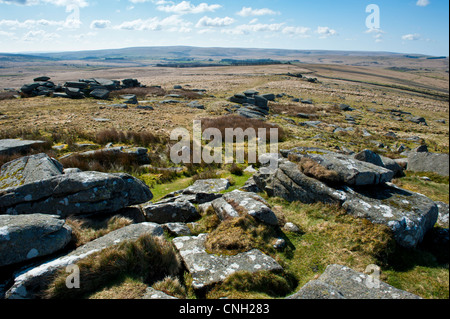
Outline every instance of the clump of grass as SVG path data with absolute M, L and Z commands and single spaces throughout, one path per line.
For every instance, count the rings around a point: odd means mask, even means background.
M 291 274 L 285 273 L 278 274 L 267 271 L 263 271 L 252 273 L 244 271 L 240 271 L 233 274 L 225 279 L 224 282 L 216 286 L 207 294 L 207 298 L 212 299 L 217 299 L 223 297 L 227 297 L 232 299 L 275 298 L 284 297 L 293 291 L 297 285 L 297 280 Z
M 222 221 L 218 227 L 210 233 L 205 243 L 205 246 L 208 252 L 217 254 L 230 255 L 235 255 L 239 253 L 248 251 L 255 248 L 259 249 L 267 253 L 275 253 L 274 249 L 271 244 L 276 237 L 276 230 L 270 226 L 257 222 L 254 218 L 249 215 L 245 215 L 241 217 Z
M 81 284 L 79 289 L 67 289 L 66 284 L 67 274 L 64 269 L 59 271 L 44 293 L 43 297 L 49 299 L 77 299 L 85 297 L 104 288 L 110 283 L 124 276 L 135 278 L 146 284 L 150 284 L 167 276 L 175 276 L 179 273 L 181 266 L 179 258 L 170 243 L 163 239 L 149 235 L 144 235 L 135 241 L 127 241 L 113 247 L 106 248 L 100 252 L 95 253 L 77 263 L 80 270 L 80 280 Z
M 85 296 L 89 299 L 110 300 L 133 300 L 142 298 L 148 286 L 144 283 L 137 279 L 130 277 L 125 276 L 124 278 L 120 278 L 111 282 L 105 287 L 101 290 L 92 294 Z
M 95 134 L 94 141 L 101 145 L 105 145 L 109 143 L 117 143 L 130 144 L 147 147 L 151 145 L 157 144 L 161 144 L 164 142 L 164 138 L 147 131 L 140 132 L 130 131 L 126 132 L 118 131 L 114 128 L 110 129 L 103 130 Z
M 118 216 L 113 216 L 113 217 L 101 220 L 96 220 L 81 218 L 74 217 L 70 217 L 65 221 L 72 229 L 72 234 L 74 245 L 77 247 L 81 246 L 91 241 L 101 237 L 111 232 L 132 224 L 131 220 L 127 218 Z
M 199 94 L 200 93 L 195 92 L 185 89 L 176 89 L 178 90 L 173 90 L 169 91 L 169 94 L 175 94 L 179 95 L 185 99 L 191 100 L 195 100 L 203 98 L 203 95 Z
M 0 101 L 3 100 L 15 99 L 16 98 L 15 96 L 19 94 L 16 92 L 0 92 Z
M 157 282 L 151 287 L 157 290 L 161 291 L 167 294 L 168 295 L 181 299 L 186 299 L 187 293 L 186 287 L 180 282 L 179 278 L 175 277 L 171 277 L 169 276 L 160 281 Z
M 244 171 L 242 167 L 239 166 L 234 163 L 233 163 L 229 169 L 230 173 L 237 176 L 242 176 L 244 175 Z
M 122 89 L 120 90 L 111 92 L 110 95 L 111 98 L 120 98 L 121 95 L 125 95 L 132 94 L 136 95 L 136 97 L 142 99 L 147 97 L 156 96 L 164 96 L 166 95 L 166 91 L 162 88 L 154 86 L 150 87 L 139 87 Z
M 305 175 L 316 179 L 329 184 L 338 184 L 341 180 L 337 172 L 326 168 L 310 158 L 304 157 L 299 158 L 298 156 L 293 155 L 289 155 L 289 159 L 290 161 L 298 163 L 299 170 L 305 174 Z
M 136 158 L 133 154 L 108 152 L 104 151 L 98 151 L 90 155 L 82 155 L 76 154 L 60 160 L 62 165 L 67 168 L 78 168 L 84 171 L 91 171 L 108 172 L 115 171 L 134 172 L 139 170 L 139 164 L 136 160 Z

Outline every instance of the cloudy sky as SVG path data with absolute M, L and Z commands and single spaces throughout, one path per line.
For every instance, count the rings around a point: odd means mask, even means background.
M 264 48 L 347 50 L 384 51 L 449 56 L 449 2 L 445 0 L 315 0 L 206 0 L 174 1 L 162 0 L 0 0 L 0 52 L 28 52 L 88 50 L 142 46 L 159 46 L 186 45 L 206 47 L 243 47 Z

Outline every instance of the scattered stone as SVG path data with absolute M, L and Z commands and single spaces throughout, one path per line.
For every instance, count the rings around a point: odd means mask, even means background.
M 90 92 L 90 96 L 94 98 L 99 99 L 105 100 L 109 98 L 110 91 L 106 89 L 96 89 Z
M 237 190 L 223 195 L 223 197 L 213 201 L 212 205 L 218 217 L 222 220 L 239 217 L 247 214 L 264 223 L 275 226 L 278 225 L 278 220 L 273 211 L 269 207 L 268 203 L 261 197 L 257 194 Z
M 438 223 L 441 227 L 448 228 L 449 228 L 449 205 L 445 203 L 439 201 L 435 203 L 438 207 L 439 213 L 438 219 Z
M 296 225 L 290 222 L 288 222 L 283 226 L 283 230 L 288 231 L 286 232 L 297 233 L 301 233 L 301 229 Z
M 162 225 L 163 228 L 172 235 L 177 236 L 191 236 L 192 234 L 190 229 L 187 225 L 186 223 L 167 223 Z
M 202 234 L 197 237 L 179 237 L 174 239 L 173 242 L 193 280 L 191 285 L 196 289 L 201 289 L 223 281 L 229 276 L 238 271 L 246 271 L 250 272 L 265 271 L 282 271 L 282 268 L 274 259 L 255 249 L 232 256 L 222 256 L 206 253 L 205 242 L 208 234 Z

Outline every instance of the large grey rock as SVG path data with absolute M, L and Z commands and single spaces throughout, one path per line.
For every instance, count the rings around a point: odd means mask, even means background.
M 7 215 L 0 215 L 0 267 L 32 259 L 32 258 L 44 256 L 54 253 L 65 247 L 71 240 L 72 229 L 66 225 L 64 221 L 57 216 L 37 214 L 15 216 Z
M 420 297 L 405 291 L 398 289 L 376 279 L 371 276 L 361 273 L 344 266 L 338 265 L 330 265 L 320 277 L 318 280 L 309 282 L 295 294 L 287 298 L 290 299 L 356 299 L 360 300 L 367 299 L 371 300 L 380 299 L 421 299 Z
M 410 152 L 408 155 L 408 170 L 416 172 L 433 172 L 443 176 L 449 176 L 449 154 L 445 154 L 416 152 Z
M 207 253 L 205 247 L 205 242 L 208 234 L 202 234 L 196 237 L 178 237 L 173 240 L 175 247 L 180 254 L 183 261 L 193 280 L 192 284 L 195 289 L 201 289 L 223 281 L 229 276 L 238 271 L 246 271 L 251 272 L 264 271 L 282 271 L 282 267 L 272 258 L 268 256 L 256 249 L 251 250 L 247 252 L 238 254 L 234 256 L 220 256 Z
M 45 154 L 36 154 L 38 155 L 27 156 L 14 160 L 3 165 L 0 170 L 0 189 L 11 187 L 16 187 L 25 184 L 47 179 L 56 176 L 63 174 L 63 167 L 59 162 Z
M 46 143 L 45 141 L 22 140 L 14 139 L 3 139 L 1 140 L 0 141 L 0 155 L 9 155 L 22 152 L 26 152 L 30 150 L 32 147 L 42 145 Z
M 144 203 L 152 199 L 153 195 L 147 185 L 135 178 L 127 174 L 109 174 L 97 172 L 81 172 L 64 175 L 60 175 L 45 180 L 37 181 L 20 186 L 5 189 L 0 192 L 0 214 L 26 214 L 37 213 L 58 215 L 64 218 L 71 215 L 89 214 L 108 211 L 114 212 L 128 206 Z
M 307 176 L 299 170 L 298 165 L 289 161 L 284 160 L 279 162 L 278 169 L 274 170 L 263 168 L 257 173 L 253 177 L 258 188 L 266 192 L 271 197 L 280 197 L 290 202 L 299 201 L 309 204 L 314 203 L 319 201 L 332 204 L 341 204 L 346 198 L 344 192 L 334 189 L 315 179 Z
M 392 229 L 394 236 L 398 243 L 406 247 L 414 247 L 423 240 L 424 235 L 435 225 L 438 217 L 438 209 L 435 203 L 425 196 L 398 188 L 391 184 L 387 185 L 379 185 L 368 187 L 352 187 L 344 185 L 333 188 L 313 178 L 308 177 L 301 172 L 296 164 L 288 161 L 281 162 L 278 169 L 274 170 L 262 169 L 254 175 L 254 179 L 259 188 L 263 190 L 271 197 L 281 197 L 291 202 L 298 201 L 309 204 L 319 202 L 338 204 L 345 208 L 349 214 L 359 217 L 368 219 L 374 223 L 387 225 Z
M 355 159 L 351 156 L 330 152 L 323 153 L 317 152 L 301 152 L 294 149 L 288 154 L 295 156 L 299 159 L 303 158 L 307 158 L 312 160 L 329 170 L 337 172 L 340 183 L 353 186 L 376 185 L 391 181 L 394 176 L 393 172 L 383 167 Z
M 201 217 L 197 211 L 194 205 L 188 201 L 175 201 L 171 202 L 163 201 L 153 204 L 154 203 L 145 204 L 141 206 L 147 221 L 161 224 L 182 222 L 183 223 L 195 221 Z
M 239 217 L 247 214 L 264 223 L 275 226 L 278 225 L 278 220 L 273 211 L 269 207 L 268 203 L 261 197 L 257 194 L 236 190 L 226 194 L 221 198 L 217 199 L 212 202 L 212 205 L 218 217 L 222 220 Z
M 365 218 L 376 224 L 383 224 L 388 226 L 392 229 L 394 237 L 399 244 L 405 247 L 414 247 L 422 241 L 426 233 L 433 228 L 438 219 L 438 207 L 432 200 L 423 195 L 398 188 L 392 184 L 382 186 L 377 186 L 361 189 L 345 188 L 347 199 L 342 205 L 349 213 L 357 217 Z
M 33 299 L 37 297 L 36 294 L 45 287 L 45 283 L 60 269 L 75 264 L 79 261 L 84 259 L 93 254 L 101 251 L 107 248 L 115 246 L 125 241 L 135 241 L 141 236 L 147 234 L 154 236 L 162 236 L 164 232 L 161 226 L 153 223 L 142 223 L 130 225 L 107 234 L 80 247 L 67 255 L 44 263 L 36 267 L 24 270 L 23 272 L 16 274 L 13 285 L 6 294 L 6 298 L 11 299 Z

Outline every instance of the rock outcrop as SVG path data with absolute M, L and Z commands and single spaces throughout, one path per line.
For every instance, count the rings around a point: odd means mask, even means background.
M 68 216 L 104 212 L 114 212 L 128 206 L 144 203 L 152 199 L 153 195 L 148 187 L 141 181 L 127 174 L 109 174 L 97 172 L 79 172 L 66 175 L 60 175 L 43 180 L 39 180 L 16 187 L 7 188 L 0 192 L 0 214 L 28 214 L 37 213 L 57 215 L 63 218 Z
M 337 155 L 337 160 L 332 159 L 333 153 L 318 154 L 316 149 L 313 154 L 308 154 L 304 149 L 300 154 L 296 148 L 293 152 L 284 153 L 315 159 L 325 167 L 333 169 L 341 178 L 339 183 L 334 182 L 331 186 L 315 178 L 306 176 L 300 169 L 298 164 L 285 160 L 281 161 L 277 170 L 271 170 L 264 167 L 253 177 L 258 187 L 272 197 L 280 197 L 292 202 L 297 201 L 308 204 L 317 202 L 321 202 L 341 205 L 348 213 L 357 217 L 366 218 L 374 223 L 386 225 L 392 229 L 396 241 L 401 245 L 407 247 L 414 247 L 422 241 L 426 233 L 434 227 L 438 218 L 438 207 L 432 200 L 422 195 L 401 189 L 387 182 L 393 175 L 392 171 L 388 174 L 388 170 L 372 164 L 361 162 Z M 362 174 L 369 178 L 357 177 Z M 349 163 L 348 167 L 342 163 Z

